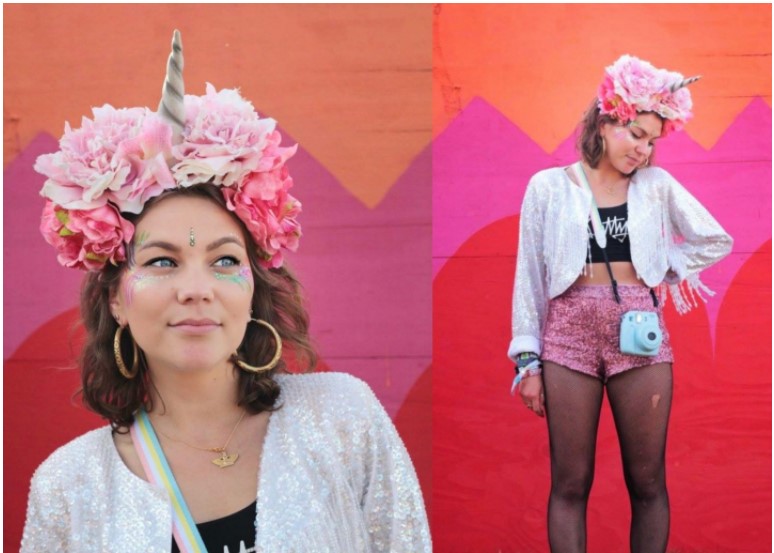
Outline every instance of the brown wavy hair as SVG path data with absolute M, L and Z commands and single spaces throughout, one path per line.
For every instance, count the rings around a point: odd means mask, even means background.
M 603 142 L 599 132 L 602 125 L 606 123 L 611 124 L 619 123 L 616 119 L 608 115 L 602 114 L 598 105 L 598 100 L 594 99 L 586 111 L 582 120 L 579 125 L 579 134 L 577 144 L 577 148 L 585 162 L 592 168 L 596 168 L 604 155 Z M 649 157 L 649 163 L 653 165 L 655 150 L 654 146 Z M 656 115 L 663 121 L 663 119 L 659 114 L 653 113 Z M 636 174 L 636 168 L 630 175 Z
M 131 334 L 126 327 L 121 338 L 121 350 L 126 366 L 134 364 L 133 352 L 138 351 L 138 375 L 130 380 L 120 374 L 114 357 L 113 342 L 118 326 L 110 311 L 110 301 L 116 292 L 121 276 L 133 259 L 132 244 L 127 253 L 129 261 L 116 266 L 108 265 L 100 272 L 89 273 L 85 279 L 81 294 L 81 318 L 86 331 L 86 339 L 80 357 L 82 387 L 80 391 L 84 405 L 109 421 L 114 429 L 125 432 L 133 422 L 135 411 L 142 406 L 151 407 L 149 389 L 151 383 L 145 358 L 140 349 L 134 350 Z M 144 214 L 155 204 L 172 195 L 208 199 L 228 212 L 241 228 L 254 281 L 254 291 L 251 305 L 253 317 L 265 320 L 275 327 L 283 342 L 283 358 L 274 369 L 256 374 L 235 368 L 238 373 L 238 404 L 252 413 L 277 410 L 276 401 L 279 395 L 279 385 L 271 378 L 272 374 L 286 370 L 285 358 L 290 354 L 298 367 L 305 371 L 311 371 L 317 362 L 317 356 L 308 334 L 309 318 L 303 304 L 300 284 L 286 267 L 266 270 L 258 264 L 258 247 L 242 221 L 227 208 L 219 188 L 210 183 L 169 191 L 149 201 L 144 207 Z M 240 359 L 253 366 L 264 365 L 274 356 L 275 344 L 268 330 L 257 324 L 248 324 L 244 340 L 237 351 Z M 136 226 L 143 216 L 122 214 Z M 230 361 L 235 362 L 236 354 Z

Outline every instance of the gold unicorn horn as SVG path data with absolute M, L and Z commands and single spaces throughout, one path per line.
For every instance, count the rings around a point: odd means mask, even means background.
M 173 128 L 173 144 L 178 142 L 185 124 L 184 95 L 184 83 L 182 74 L 183 62 L 181 36 L 179 31 L 175 29 L 172 41 L 172 50 L 168 58 L 166 75 L 162 91 L 162 98 L 158 110 L 159 114 L 171 123 Z
M 695 76 L 677 82 L 673 84 L 669 87 L 670 92 L 673 93 L 683 87 L 687 86 L 700 79 L 702 76 Z

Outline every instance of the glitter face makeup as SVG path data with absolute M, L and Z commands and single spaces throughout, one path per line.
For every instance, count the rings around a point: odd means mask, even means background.
M 620 126 L 616 126 L 613 132 L 614 136 L 618 139 L 623 139 L 632 144 L 636 144 L 637 140 L 632 134 L 627 127 Z
M 135 292 L 143 290 L 149 285 L 168 278 L 170 275 L 151 275 L 140 269 L 133 267 L 127 271 L 127 276 L 124 285 L 124 296 L 128 307 L 132 305 Z
M 231 274 L 215 273 L 215 277 L 219 280 L 236 284 L 244 290 L 250 290 L 252 283 L 252 272 L 249 266 L 242 266 L 237 274 Z
M 135 246 L 139 248 L 143 246 L 148 240 L 150 234 L 146 231 L 144 231 L 142 232 L 136 236 L 135 241 Z

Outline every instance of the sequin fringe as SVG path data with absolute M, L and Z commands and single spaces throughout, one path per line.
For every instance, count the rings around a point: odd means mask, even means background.
M 708 296 L 712 297 L 716 293 L 701 282 L 698 274 L 694 274 L 689 276 L 684 280 L 677 284 L 668 285 L 669 291 L 677 312 L 681 315 L 685 314 L 693 308 L 698 306 L 697 297 L 705 303 L 708 301 L 702 294 L 702 292 Z

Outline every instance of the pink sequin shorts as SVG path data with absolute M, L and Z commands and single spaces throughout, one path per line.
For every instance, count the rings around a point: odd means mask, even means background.
M 605 382 L 611 377 L 632 368 L 673 361 L 669 335 L 664 324 L 662 307 L 655 308 L 648 288 L 638 285 L 618 285 L 621 304 L 616 303 L 611 286 L 596 285 L 584 286 L 574 286 L 549 302 L 543 340 L 541 359 L 593 376 Z M 660 328 L 663 334 L 663 340 L 657 355 L 651 357 L 637 356 L 622 353 L 619 348 L 619 333 L 623 314 L 632 310 L 658 312 Z

